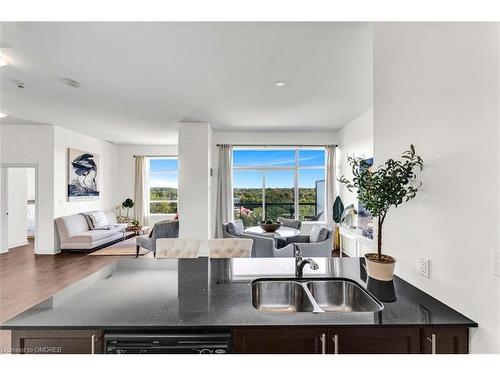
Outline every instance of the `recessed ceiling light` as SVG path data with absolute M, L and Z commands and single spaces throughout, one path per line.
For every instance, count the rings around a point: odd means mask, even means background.
M 4 118 L 9 116 L 8 115 L 2 112 L 0 112 L 0 118 Z
M 281 87 L 285 86 L 285 82 L 283 81 L 276 81 L 274 84 L 276 85 L 274 86 Z
M 0 55 L 0 67 L 3 67 L 8 65 L 6 60 L 4 56 Z
M 80 82 L 77 81 L 72 79 L 67 78 L 63 78 L 62 81 L 64 83 L 69 86 L 73 88 L 79 88 L 81 86 Z

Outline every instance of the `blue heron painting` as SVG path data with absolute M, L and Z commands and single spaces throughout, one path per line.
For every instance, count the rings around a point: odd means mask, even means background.
M 98 156 L 94 154 L 73 149 L 69 149 L 69 172 L 68 195 L 69 200 L 81 200 L 96 199 L 99 197 L 98 174 Z

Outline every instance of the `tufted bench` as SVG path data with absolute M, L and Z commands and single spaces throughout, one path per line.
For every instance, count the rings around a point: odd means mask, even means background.
M 208 241 L 209 255 L 210 258 L 229 258 L 246 257 L 250 257 L 252 249 L 253 243 L 253 239 L 231 238 L 227 238 L 223 239 L 213 239 Z
M 158 238 L 156 241 L 156 258 L 198 258 L 201 241 L 196 239 L 182 238 Z

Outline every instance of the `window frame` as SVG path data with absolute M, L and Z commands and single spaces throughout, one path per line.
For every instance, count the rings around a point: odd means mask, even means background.
M 178 155 L 166 155 L 164 156 L 151 156 L 147 157 L 148 179 L 147 183 L 148 199 L 147 210 L 148 208 L 148 216 L 156 216 L 175 215 L 175 213 L 151 213 L 151 203 L 176 203 L 178 212 L 178 198 L 179 190 L 177 186 L 177 200 L 164 200 L 166 199 L 158 200 L 151 200 L 151 187 L 150 183 L 151 173 L 151 160 L 163 160 L 167 159 L 171 160 L 174 159 L 179 161 Z M 174 169 L 162 170 L 162 172 L 168 172 L 178 172 L 178 167 L 175 171 Z
M 318 146 L 305 146 L 293 146 L 295 147 L 285 146 L 281 147 L 277 146 L 270 147 L 266 146 L 257 147 L 253 146 L 239 146 L 233 148 L 233 161 L 234 163 L 234 151 L 240 151 L 245 150 L 249 151 L 254 150 L 269 151 L 292 150 L 294 151 L 294 166 L 264 166 L 260 165 L 250 166 L 235 166 L 233 163 L 232 170 L 232 178 L 234 182 L 234 171 L 258 171 L 262 173 L 262 216 L 261 220 L 265 220 L 266 210 L 265 211 L 266 170 L 282 170 L 293 171 L 294 175 L 294 183 L 293 187 L 294 191 L 294 220 L 299 220 L 300 216 L 299 207 L 300 207 L 299 196 L 300 185 L 299 187 L 300 170 L 324 170 L 324 178 L 326 182 L 326 148 Z M 300 166 L 300 150 L 322 150 L 324 153 L 324 166 Z M 326 222 L 325 220 L 321 221 L 314 221 L 300 220 L 304 223 L 322 223 Z M 235 187 L 233 184 L 233 201 L 234 203 L 234 191 Z M 324 200 L 326 201 L 326 188 Z M 234 219 L 234 209 L 233 211 L 233 221 Z

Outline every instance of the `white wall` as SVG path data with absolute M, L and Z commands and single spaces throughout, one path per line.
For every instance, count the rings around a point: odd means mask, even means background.
M 180 124 L 179 129 L 179 199 L 178 201 L 180 236 L 203 239 L 211 238 L 213 235 L 212 228 L 211 201 L 211 181 L 210 172 L 212 156 L 212 130 L 209 124 L 205 123 L 192 123 L 186 122 Z
M 337 131 L 325 132 L 310 131 L 312 132 L 218 132 L 213 132 L 212 153 L 211 157 L 213 169 L 213 176 L 211 180 L 213 185 L 212 198 L 211 217 L 215 219 L 216 196 L 217 192 L 218 160 L 218 149 L 217 144 L 259 145 L 315 145 L 338 144 L 339 139 Z M 308 234 L 313 224 L 303 223 L 302 230 L 303 234 Z M 211 232 L 214 233 L 214 227 Z M 216 222 L 213 219 L 213 224 Z
M 8 210 L 9 214 L 8 219 L 8 248 L 18 247 L 27 244 L 27 200 L 28 193 L 27 176 L 28 169 L 24 168 L 8 168 Z
M 35 169 L 33 168 L 28 168 L 26 169 L 27 173 L 27 199 L 30 200 L 35 200 L 36 196 L 36 186 L 35 173 Z
M 347 179 L 352 180 L 353 176 L 351 167 L 347 163 L 347 156 L 354 156 L 366 158 L 373 158 L 373 109 L 371 108 L 362 114 L 338 131 L 338 145 L 336 158 L 337 162 L 337 174 L 340 178 L 343 174 Z M 340 185 L 339 192 L 345 207 L 346 206 L 353 203 L 357 208 L 358 202 L 356 192 L 350 192 L 342 185 Z
M 337 170 L 336 172 L 339 177 L 343 175 L 348 179 L 352 181 L 353 177 L 352 169 L 347 162 L 347 156 L 354 156 L 366 158 L 373 158 L 373 109 L 371 108 L 362 114 L 338 131 L 339 140 L 336 157 L 337 163 Z M 342 242 L 343 252 L 351 256 L 357 256 L 365 253 L 371 251 L 369 248 L 356 243 L 356 240 L 344 237 Z M 352 203 L 357 209 L 358 205 L 357 193 L 355 191 L 351 192 L 343 185 L 339 183 L 339 194 L 345 207 Z
M 160 145 L 156 146 L 126 145 L 117 145 L 117 189 L 115 203 L 115 207 L 128 198 L 134 199 L 135 171 L 135 162 L 134 155 L 150 155 L 173 156 L 177 156 L 178 150 L 177 145 Z M 157 221 L 172 215 L 154 215 L 150 219 L 150 225 L 154 224 Z M 130 215 L 133 216 L 133 210 L 131 210 Z
M 54 217 L 54 181 L 53 177 L 54 169 L 54 127 L 49 125 L 0 125 L 2 132 L 0 141 L 1 143 L 1 152 L 0 157 L 1 163 L 16 164 L 36 164 L 38 168 L 39 179 L 38 188 L 39 200 L 38 205 L 39 233 L 35 240 L 36 246 L 35 253 L 42 254 L 54 254 L 54 241 L 55 231 L 53 219 Z
M 500 353 L 500 278 L 492 274 L 492 251 L 499 248 L 500 168 L 499 103 L 499 32 L 497 24 L 383 23 L 374 25 L 374 150 L 375 164 L 390 157 L 398 157 L 412 142 L 424 160 L 425 169 L 421 176 L 423 187 L 417 198 L 389 213 L 384 229 L 384 250 L 398 259 L 396 273 L 411 283 L 478 322 L 480 327 L 472 332 L 471 349 L 473 353 Z M 431 259 L 431 275 L 428 280 L 417 274 L 417 257 L 425 257 Z
M 54 213 L 55 217 L 63 216 L 93 210 L 108 210 L 114 208 L 116 201 L 116 192 L 117 180 L 116 159 L 117 147 L 109 142 L 103 141 L 72 131 L 56 126 L 55 131 L 54 154 Z M 68 148 L 72 148 L 93 153 L 99 155 L 98 176 L 100 193 L 99 199 L 86 201 L 68 201 L 67 196 L 68 174 Z

